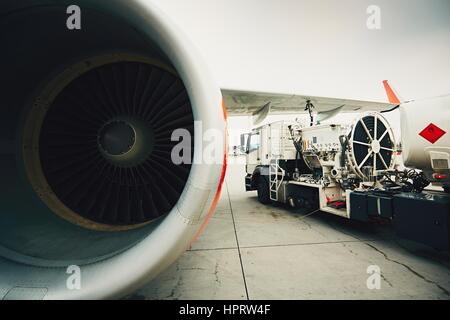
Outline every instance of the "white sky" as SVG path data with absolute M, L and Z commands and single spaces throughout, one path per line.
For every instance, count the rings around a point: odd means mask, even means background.
M 450 93 L 450 0 L 245 0 L 147 0 L 155 3 L 172 18 L 198 48 L 221 87 L 273 92 L 279 92 L 380 101 L 386 100 L 381 81 L 387 78 L 405 100 L 428 97 Z M 366 25 L 368 15 L 366 11 L 369 5 L 378 5 L 381 9 L 381 30 L 369 30 Z M 247 126 L 248 120 L 233 120 L 238 127 Z

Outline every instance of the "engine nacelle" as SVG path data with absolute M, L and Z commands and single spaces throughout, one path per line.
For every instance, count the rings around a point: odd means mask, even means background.
M 89 299 L 121 297 L 133 291 L 171 264 L 189 246 L 213 212 L 224 176 L 226 158 L 222 163 L 198 162 L 176 165 L 171 158 L 173 148 L 179 141 L 173 141 L 172 133 L 179 128 L 190 134 L 193 148 L 192 158 L 203 159 L 205 144 L 199 139 L 206 130 L 214 129 L 224 133 L 226 128 L 221 94 L 196 51 L 177 28 L 151 2 L 140 0 L 75 1 L 33 0 L 26 1 L 6 0 L 0 3 L 0 19 L 2 49 L 0 53 L 2 100 L 0 112 L 0 299 Z M 81 10 L 81 29 L 70 30 L 67 26 L 67 7 L 77 5 Z M 77 291 L 67 285 L 69 267 L 75 265 L 81 269 L 81 287 Z M 225 133 L 222 139 L 215 151 L 225 155 Z M 198 120 L 202 126 L 193 125 Z

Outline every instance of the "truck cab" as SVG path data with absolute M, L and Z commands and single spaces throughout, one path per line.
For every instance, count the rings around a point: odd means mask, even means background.
M 251 132 L 243 135 L 241 137 L 242 150 L 244 151 L 246 159 L 246 173 L 252 173 L 257 166 L 261 164 L 262 152 L 261 143 L 261 139 L 262 129 L 258 128 Z
M 245 183 L 247 191 L 258 190 L 258 199 L 263 203 L 270 203 L 270 172 L 270 164 L 275 159 L 292 162 L 296 157 L 296 150 L 290 134 L 290 127 L 297 124 L 295 122 L 283 121 L 279 121 L 256 128 L 249 133 L 241 136 L 241 142 L 246 158 L 246 172 Z

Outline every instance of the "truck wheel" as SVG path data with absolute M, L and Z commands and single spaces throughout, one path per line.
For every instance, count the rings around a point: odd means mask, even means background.
M 270 204 L 271 202 L 270 196 L 269 183 L 267 178 L 263 176 L 259 176 L 257 182 L 258 183 L 257 188 L 257 193 L 259 202 L 263 204 Z

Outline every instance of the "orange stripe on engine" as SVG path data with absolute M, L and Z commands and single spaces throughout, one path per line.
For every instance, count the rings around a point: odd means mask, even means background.
M 203 223 L 194 239 L 191 243 L 191 246 L 199 238 L 204 231 L 216 208 L 220 197 L 227 170 L 228 145 L 228 141 L 227 118 L 227 112 L 224 100 L 222 97 L 222 107 L 224 116 L 225 124 L 225 149 L 221 176 L 217 191 L 215 196 L 211 207 Z
M 199 230 L 195 238 L 192 243 L 198 240 L 198 239 L 204 231 L 216 208 L 220 197 L 223 185 L 225 178 L 227 166 L 227 157 L 225 154 L 224 160 L 224 164 L 220 181 L 217 192 L 214 199 L 213 203 L 208 213 L 208 214 Z

